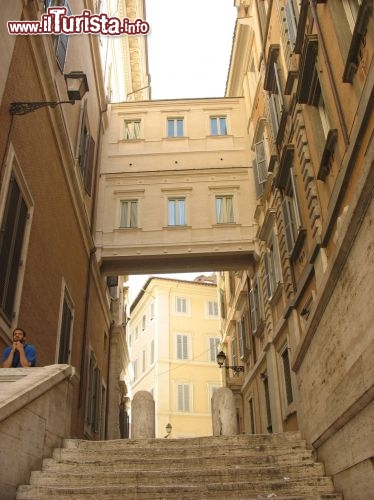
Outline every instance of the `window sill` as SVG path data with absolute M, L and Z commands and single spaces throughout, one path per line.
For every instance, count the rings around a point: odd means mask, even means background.
M 140 142 L 144 142 L 145 140 L 144 138 L 140 138 L 126 139 L 123 138 L 118 141 L 121 143 L 125 143 L 132 142 L 130 143 Z
M 162 138 L 165 140 L 178 140 L 187 139 L 187 137 L 185 136 L 167 136 Z
M 225 227 L 230 226 L 228 227 L 236 226 L 240 226 L 242 225 L 235 222 L 223 222 L 221 223 L 217 223 L 213 224 L 213 227 Z
M 114 229 L 116 230 L 114 231 L 132 231 L 134 232 L 141 231 L 141 228 L 139 227 L 119 227 Z
M 163 226 L 163 229 L 168 230 L 182 230 L 191 229 L 192 227 L 188 225 L 170 225 L 166 226 Z
M 207 134 L 207 138 L 215 138 L 230 137 L 234 137 L 230 134 L 209 134 L 208 136 Z

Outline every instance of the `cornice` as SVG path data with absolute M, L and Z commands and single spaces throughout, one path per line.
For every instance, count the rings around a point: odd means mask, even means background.
M 225 94 L 229 96 L 234 95 L 234 96 L 242 94 L 242 83 L 244 75 L 248 67 L 250 54 L 250 49 L 254 33 L 253 29 L 251 26 L 251 18 L 245 18 L 243 19 L 238 19 L 237 22 L 234 37 L 233 46 L 228 76 L 228 81 Z

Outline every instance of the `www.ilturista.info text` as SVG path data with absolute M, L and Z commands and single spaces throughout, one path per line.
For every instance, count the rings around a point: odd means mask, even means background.
M 84 10 L 81 15 L 67 15 L 67 11 L 66 7 L 50 7 L 45 14 L 42 15 L 40 21 L 8 21 L 7 24 L 9 34 L 16 35 L 67 34 L 65 35 L 82 34 L 97 34 L 114 36 L 125 35 L 144 35 L 148 33 L 150 29 L 149 25 L 145 20 L 137 19 L 133 22 L 126 18 L 120 19 L 116 17 L 108 17 L 106 13 L 96 14 L 92 14 L 90 10 Z

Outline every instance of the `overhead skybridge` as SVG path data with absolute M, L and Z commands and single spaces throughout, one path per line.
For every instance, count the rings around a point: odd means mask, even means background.
M 244 104 L 241 98 L 210 98 L 132 102 L 112 105 L 109 131 L 104 138 L 100 169 L 99 191 L 95 240 L 97 254 L 103 273 L 109 275 L 191 271 L 242 269 L 253 265 L 256 228 L 251 216 L 255 211 L 256 200 L 252 171 L 252 155 L 244 121 Z

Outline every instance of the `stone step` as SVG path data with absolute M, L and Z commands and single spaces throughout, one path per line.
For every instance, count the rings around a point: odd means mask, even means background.
M 63 487 L 43 487 L 34 485 L 18 487 L 16 500 L 42 500 L 51 498 L 58 499 L 83 499 L 88 498 L 120 500 L 170 499 L 174 498 L 190 500 L 194 498 L 200 500 L 213 498 L 225 500 L 232 499 L 243 500 L 253 498 L 270 498 L 274 497 L 295 498 L 302 500 L 307 498 L 320 499 L 342 499 L 339 495 L 335 494 L 331 482 L 328 478 L 317 478 L 312 480 L 274 481 L 265 484 L 261 482 L 248 481 L 242 482 L 233 482 L 222 484 L 209 484 L 203 487 L 199 485 L 184 484 L 156 486 L 148 485 L 133 486 L 129 485 L 111 485 L 83 486 L 74 488 L 69 486 Z
M 240 481 L 262 481 L 267 482 L 275 480 L 289 481 L 304 478 L 318 478 L 324 475 L 324 469 L 322 464 L 299 465 L 292 467 L 259 467 L 235 466 L 216 468 L 209 468 L 209 475 L 206 474 L 206 464 L 202 467 L 178 469 L 174 468 L 167 472 L 159 470 L 146 471 L 142 470 L 129 471 L 125 469 L 98 471 L 96 466 L 77 471 L 77 467 L 70 471 L 33 471 L 30 478 L 30 485 L 49 486 L 56 486 L 68 483 L 70 487 L 75 486 L 93 485 L 97 483 L 104 485 L 116 484 L 121 485 L 151 484 L 156 485 L 183 482 L 204 484 L 212 482 L 229 482 L 233 480 Z
M 205 446 L 209 447 L 214 446 L 225 447 L 230 445 L 257 446 L 261 445 L 280 446 L 288 446 L 291 444 L 299 444 L 303 442 L 299 431 L 294 432 L 267 434 L 244 434 L 233 436 L 220 436 L 218 437 L 208 436 L 193 438 L 169 439 L 124 439 L 101 441 L 95 441 L 75 439 L 65 439 L 63 443 L 63 448 L 84 448 L 89 449 L 94 448 L 95 450 L 104 449 L 117 449 L 126 448 L 126 450 L 133 448 L 150 449 L 157 448 L 166 449 L 175 448 L 177 449 L 191 447 L 197 447 L 201 448 Z
M 109 471 L 134 471 L 139 470 L 143 471 L 156 470 L 162 472 L 178 469 L 183 470 L 187 469 L 192 470 L 196 468 L 200 470 L 203 464 L 204 468 L 231 467 L 240 467 L 245 466 L 249 468 L 254 468 L 275 467 L 287 476 L 286 471 L 293 467 L 299 468 L 317 465 L 311 458 L 309 453 L 300 460 L 296 460 L 297 457 L 286 455 L 282 458 L 278 457 L 259 456 L 255 461 L 248 460 L 248 457 L 202 457 L 197 460 L 194 458 L 180 458 L 155 460 L 146 458 L 134 460 L 128 460 L 124 457 L 118 460 L 102 461 L 98 462 L 93 459 L 91 462 L 79 463 L 78 459 L 74 461 L 58 461 L 54 459 L 44 459 L 42 467 L 43 471 L 50 472 L 67 472 L 72 470 L 78 472 L 84 472 L 90 470 L 94 466 L 99 473 Z
M 68 439 L 64 441 L 65 447 L 54 450 L 52 458 L 44 460 L 42 471 L 32 472 L 29 486 L 20 486 L 17 491 L 17 500 L 71 499 L 124 500 L 189 500 L 193 499 L 200 500 L 216 499 L 251 500 L 262 498 L 274 498 L 288 500 L 342 500 L 341 496 L 335 493 L 331 479 L 325 476 L 323 465 L 314 461 L 311 452 L 300 438 L 299 432 L 281 435 L 192 438 L 179 440 L 121 440 L 105 442 L 98 442 Z
M 110 449 L 100 449 L 96 450 L 93 448 L 83 450 L 71 448 L 56 448 L 53 453 L 53 458 L 60 461 L 97 462 L 110 461 L 143 459 L 145 457 L 158 460 L 176 458 L 202 458 L 207 456 L 216 457 L 223 457 L 227 456 L 231 457 L 246 456 L 250 460 L 264 455 L 270 458 L 275 457 L 287 457 L 301 459 L 305 457 L 311 457 L 311 451 L 306 449 L 303 444 L 296 444 L 286 447 L 271 446 L 270 444 L 266 446 L 263 445 L 250 447 L 240 445 L 223 447 L 218 446 L 206 447 L 202 448 L 196 447 L 192 447 L 166 450 L 161 448 L 149 449 L 116 448 Z

